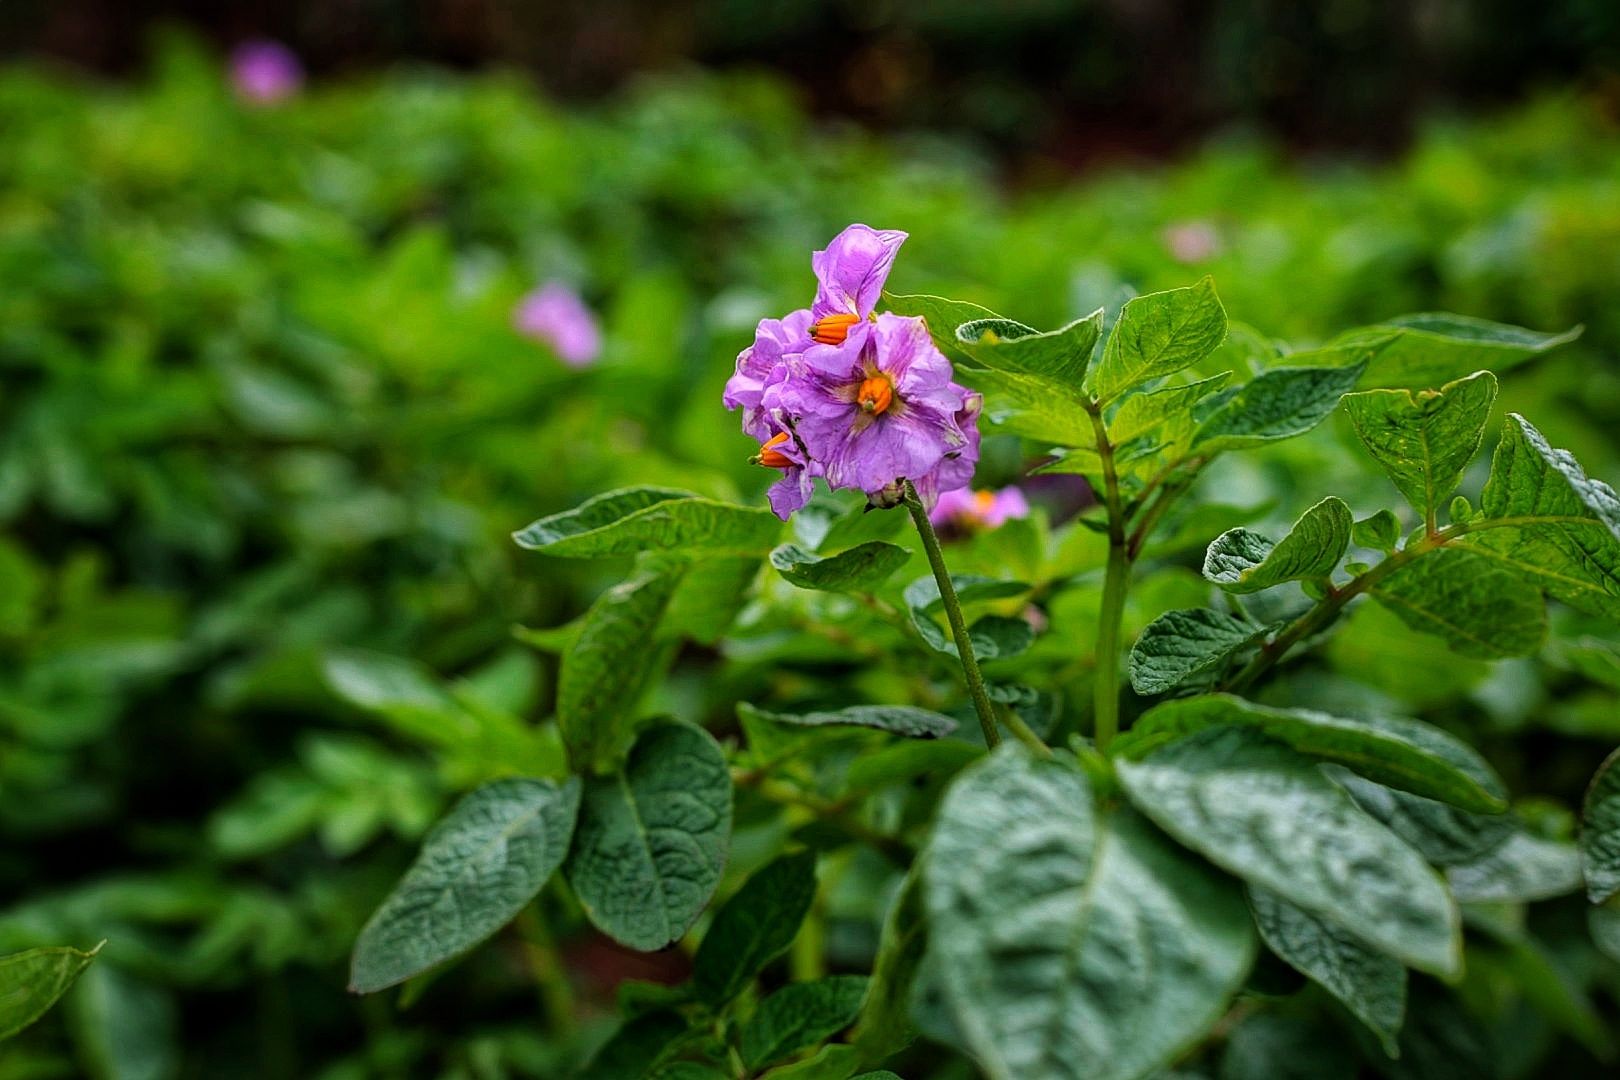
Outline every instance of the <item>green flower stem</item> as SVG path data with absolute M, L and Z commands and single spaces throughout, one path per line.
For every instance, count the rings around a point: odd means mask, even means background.
M 1097 446 L 1103 469 L 1105 506 L 1107 511 L 1109 545 L 1098 631 L 1098 644 L 1094 682 L 1094 741 L 1099 752 L 1105 752 L 1118 730 L 1120 684 L 1119 680 L 1121 627 L 1125 596 L 1130 570 L 1129 544 L 1125 532 L 1125 520 L 1114 457 L 1114 449 L 1108 439 L 1099 404 L 1093 402 L 1088 409 L 1096 436 Z
M 962 613 L 961 606 L 945 563 L 938 538 L 927 513 L 910 479 L 902 482 L 904 502 L 915 524 L 936 581 L 967 684 L 987 745 L 993 749 L 1000 741 L 994 710 L 985 686 Z

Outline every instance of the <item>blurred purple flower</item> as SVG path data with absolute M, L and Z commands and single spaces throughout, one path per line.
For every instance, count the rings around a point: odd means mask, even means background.
M 998 527 L 1008 520 L 1028 517 L 1029 505 L 1021 489 L 1014 485 L 996 491 L 986 490 L 971 491 L 963 488 L 943 492 L 929 516 L 936 527 L 956 529 L 964 532 L 982 528 L 991 529 Z
M 232 81 L 238 94 L 245 100 L 258 104 L 273 104 L 295 95 L 302 86 L 304 78 L 303 68 L 296 54 L 279 42 L 266 39 L 256 39 L 242 43 L 232 52 L 230 64 Z
M 1196 264 L 1204 262 L 1220 253 L 1222 245 L 1220 236 L 1213 224 L 1205 221 L 1189 221 L 1170 225 L 1163 231 L 1163 240 L 1168 251 L 1175 260 L 1184 264 Z
M 588 366 L 597 359 L 601 351 L 601 333 L 594 315 L 575 292 L 566 285 L 556 281 L 548 283 L 526 295 L 519 303 L 514 314 L 514 325 L 518 331 L 551 347 L 565 364 L 578 368 Z
M 885 313 L 872 321 L 853 324 L 841 345 L 816 345 L 802 353 L 797 366 L 769 395 L 781 422 L 791 430 L 832 488 L 852 488 L 883 497 L 901 478 L 916 481 L 925 500 L 967 482 L 977 458 L 977 397 L 953 382 L 951 365 L 934 345 L 922 319 Z

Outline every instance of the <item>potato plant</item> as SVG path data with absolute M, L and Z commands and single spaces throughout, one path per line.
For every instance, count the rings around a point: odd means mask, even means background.
M 1514 412 L 1493 426 L 1496 375 L 1561 339 L 1476 320 L 1426 313 L 1352 331 L 1298 353 L 1230 329 L 1208 278 L 1043 332 L 969 303 L 922 295 L 871 294 L 827 342 L 823 311 L 764 379 L 765 447 L 800 442 L 798 460 L 759 463 L 812 472 L 802 504 L 771 511 L 657 486 L 610 491 L 517 531 L 517 544 L 551 558 L 629 560 L 629 573 L 572 624 L 529 636 L 559 657 L 554 740 L 541 769 L 478 787 L 445 816 L 355 944 L 351 988 L 367 994 L 425 977 L 513 920 L 554 877 L 600 932 L 632 950 L 694 949 L 689 980 L 622 989 L 623 1024 L 584 1071 L 596 1077 L 876 1077 L 964 1058 L 991 1077 L 1139 1078 L 1176 1068 L 1265 1076 L 1273 1054 L 1311 1054 L 1349 1076 L 1358 1060 L 1387 1075 L 1452 1075 L 1465 1001 L 1504 973 L 1543 986 L 1535 1006 L 1595 1056 L 1609 1058 L 1612 1041 L 1580 986 L 1526 929 L 1526 906 L 1586 890 L 1595 947 L 1613 953 L 1620 868 L 1620 768 L 1606 767 L 1593 784 L 1578 844 L 1541 813 L 1516 809 L 1507 783 L 1462 732 L 1349 700 L 1327 709 L 1310 689 L 1312 665 L 1347 617 L 1370 605 L 1439 648 L 1411 664 L 1529 656 L 1547 644 L 1549 605 L 1598 627 L 1620 620 L 1620 500 Z M 915 475 L 897 474 L 873 427 L 924 411 L 923 393 L 890 362 L 887 327 L 921 332 L 920 347 L 986 426 L 1040 451 L 1034 476 L 1082 477 L 1094 500 L 1058 530 L 1038 512 L 995 525 L 929 514 L 926 469 L 953 466 L 952 441 Z M 1390 483 L 1384 504 L 1358 513 L 1332 492 L 1318 491 L 1279 535 L 1239 527 L 1205 539 L 1200 586 L 1138 597 L 1179 549 L 1162 543 L 1165 522 L 1196 523 L 1198 480 L 1220 460 L 1306 434 L 1338 410 Z M 769 668 L 771 691 L 736 703 L 736 727 L 718 735 L 646 705 L 682 642 L 718 650 L 733 667 Z M 881 889 L 889 912 L 865 965 L 830 972 L 816 947 L 795 951 L 806 921 L 835 887 Z M 853 450 L 813 434 L 813 405 L 771 405 L 771 378 L 824 394 Z M 1465 481 L 1491 435 L 1488 475 L 1476 489 Z M 1614 664 L 1616 654 L 1588 640 L 1588 664 Z M 1200 600 L 1152 613 L 1167 592 Z

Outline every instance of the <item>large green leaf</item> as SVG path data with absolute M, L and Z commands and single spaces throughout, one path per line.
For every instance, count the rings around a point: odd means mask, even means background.
M 717 1006 L 736 996 L 769 962 L 789 948 L 812 904 L 816 892 L 815 855 L 810 851 L 781 857 L 754 873 L 715 915 L 694 959 L 693 982 L 700 999 Z
M 1019 323 L 997 318 L 981 318 L 959 325 L 956 330 L 957 341 L 973 362 L 983 367 L 1033 377 L 1050 386 L 1052 392 L 1064 395 L 1077 402 L 1081 400 L 1081 388 L 1095 345 L 1101 334 L 1104 312 L 1100 309 L 1057 330 L 1041 333 Z
M 1129 668 L 1132 687 L 1140 695 L 1164 693 L 1201 674 L 1215 671 L 1237 653 L 1267 633 L 1269 628 L 1213 609 L 1201 608 L 1167 611 L 1142 630 L 1130 653 Z
M 867 991 L 868 977 L 860 975 L 836 975 L 814 981 L 790 984 L 765 998 L 741 1030 L 739 1044 L 744 1064 L 750 1069 L 757 1070 L 830 1037 L 854 1022 Z
M 623 489 L 596 496 L 572 510 L 542 518 L 512 535 L 521 547 L 551 555 L 583 558 L 629 555 L 655 550 L 711 555 L 762 555 L 772 547 L 781 532 L 781 523 L 770 511 L 723 503 L 673 489 L 644 487 Z
M 1347 331 L 1331 344 L 1340 347 L 1368 339 L 1387 342 L 1366 370 L 1362 381 L 1365 386 L 1421 389 L 1439 386 L 1485 368 L 1502 373 L 1538 354 L 1578 338 L 1581 326 L 1559 334 L 1543 334 L 1519 327 L 1448 313 L 1423 313 L 1399 317 L 1384 324 Z
M 792 544 L 781 545 L 770 553 L 770 562 L 786 580 L 800 588 L 839 592 L 870 592 L 910 560 L 910 551 L 893 544 L 876 539 L 823 558 Z
M 954 1028 L 990 1077 L 1119 1078 L 1146 1076 L 1193 1042 L 1219 1018 L 1253 958 L 1253 936 L 1241 898 L 1228 882 L 1172 847 L 1129 811 L 1117 814 L 1099 831 L 1088 781 L 1072 762 L 1037 758 L 1009 744 L 958 777 L 942 803 L 924 869 L 931 944 Z
M 1260 936 L 1277 956 L 1327 990 L 1377 1035 L 1387 1054 L 1394 1056 L 1398 1050 L 1396 1038 L 1405 1015 L 1407 972 L 1397 960 L 1370 947 L 1341 928 L 1302 909 L 1263 888 L 1251 887 L 1248 893 Z
M 1034 377 L 1014 372 L 990 369 L 963 369 L 958 372 L 959 379 L 985 396 L 982 418 L 1001 432 L 1056 446 L 1091 448 L 1096 446 L 1096 431 L 1089 414 L 1071 398 L 1054 392 L 1050 385 Z
M 1502 841 L 1472 860 L 1446 867 L 1446 875 L 1456 899 L 1467 903 L 1527 903 L 1575 893 L 1582 888 L 1581 856 L 1575 844 L 1540 837 L 1518 822 Z
M 642 1077 L 653 1068 L 663 1053 L 688 1030 L 687 1021 L 671 1009 L 657 1009 L 625 1022 L 597 1051 L 585 1068 L 576 1075 L 575 1080 L 622 1080 L 626 1077 Z
M 739 714 L 772 722 L 807 727 L 832 726 L 852 726 L 873 728 L 915 738 L 938 738 L 955 730 L 957 723 L 953 718 L 933 711 L 911 706 L 881 705 L 857 705 L 840 709 L 797 714 L 770 712 L 742 702 L 738 707 Z
M 1433 517 L 1454 491 L 1477 451 L 1498 389 L 1495 377 L 1490 371 L 1480 371 L 1435 390 L 1376 389 L 1346 395 L 1342 403 L 1362 442 L 1419 514 Z
M 621 773 L 587 779 L 573 841 L 563 870 L 590 921 L 615 940 L 634 949 L 651 952 L 679 941 L 701 912 L 717 885 L 726 860 L 732 817 L 732 785 L 725 754 L 705 730 L 675 723 L 646 730 L 638 738 Z
M 1469 546 L 1528 579 L 1549 594 L 1580 610 L 1620 622 L 1620 500 L 1609 485 L 1589 478 L 1569 452 L 1553 449 L 1529 421 L 1510 413 L 1493 458 L 1491 473 L 1482 496 L 1483 515 L 1512 525 L 1490 528 L 1466 539 Z
M 1451 649 L 1463 655 L 1485 660 L 1534 654 L 1541 647 L 1547 632 L 1546 607 L 1535 586 L 1473 549 L 1449 546 L 1424 554 L 1385 577 L 1368 591 L 1375 599 L 1413 629 L 1442 638 Z
M 1207 276 L 1194 286 L 1139 296 L 1126 303 L 1104 347 L 1102 358 L 1090 375 L 1090 388 L 1097 399 L 1108 402 L 1127 390 L 1148 381 L 1176 373 L 1198 362 L 1218 347 L 1226 336 L 1226 316 L 1211 279 Z
M 1603 761 L 1592 780 L 1585 797 L 1579 838 L 1583 870 L 1589 897 L 1592 903 L 1599 905 L 1620 892 L 1620 749 Z
M 1414 850 L 1361 810 L 1310 758 L 1251 729 L 1220 726 L 1165 745 L 1141 760 L 1116 759 L 1117 773 L 1132 802 L 1174 837 L 1232 873 L 1269 890 L 1415 968 L 1454 977 L 1461 968 L 1460 917 L 1441 879 Z
M 1209 545 L 1203 567 L 1203 576 L 1230 593 L 1252 593 L 1289 581 L 1328 578 L 1348 548 L 1354 518 L 1347 504 L 1336 496 L 1329 496 L 1306 511 L 1291 527 L 1287 535 L 1276 544 L 1245 528 L 1229 529 Z
M 922 317 L 937 347 L 954 361 L 970 360 L 956 337 L 956 330 L 961 325 L 975 320 L 997 318 L 995 313 L 975 303 L 922 294 L 899 295 L 884 291 L 883 298 L 889 310 L 899 315 Z
M 547 781 L 511 778 L 490 783 L 463 798 L 427 836 L 417 859 L 360 933 L 352 956 L 350 990 L 362 994 L 387 988 L 462 954 L 506 924 L 534 897 L 565 857 L 574 828 L 582 788 L 577 778 L 560 785 Z
M 904 879 L 883 923 L 866 995 L 861 1005 L 859 1021 L 850 1039 L 867 1061 L 880 1061 L 901 1050 L 911 1042 L 915 1034 L 911 1018 L 911 1000 L 919 968 L 926 954 L 927 922 L 920 862 L 915 862 Z
M 1192 451 L 1206 455 L 1258 446 L 1270 442 L 1290 438 L 1311 430 L 1333 411 L 1341 397 L 1353 388 L 1362 369 L 1357 365 L 1345 367 L 1273 367 L 1227 395 L 1200 425 L 1193 440 Z
M 637 718 L 633 712 L 659 654 L 650 644 L 681 575 L 665 568 L 641 573 L 599 595 L 584 617 L 578 632 L 562 656 L 556 707 L 558 723 L 575 770 L 611 770 L 623 756 L 635 734 Z
M 1334 778 L 1351 793 L 1361 808 L 1388 827 L 1432 863 L 1443 867 L 1473 862 L 1501 844 L 1519 827 L 1510 813 L 1480 814 L 1369 780 L 1345 770 L 1334 770 Z
M 1301 753 L 1338 762 L 1381 783 L 1477 811 L 1498 812 L 1506 806 L 1506 790 L 1492 769 L 1471 746 L 1428 724 L 1405 718 L 1347 718 L 1306 709 L 1287 709 L 1263 706 L 1232 695 L 1214 694 L 1161 703 L 1144 713 L 1130 730 L 1115 741 L 1115 755 L 1140 760 L 1165 745 L 1211 728 L 1249 727 Z
M 38 1020 L 74 983 L 95 958 L 104 942 L 87 951 L 66 947 L 44 947 L 0 957 L 0 1041 L 9 1038 Z

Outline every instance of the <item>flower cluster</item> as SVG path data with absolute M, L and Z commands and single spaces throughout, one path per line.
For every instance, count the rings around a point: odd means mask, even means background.
M 768 494 L 773 510 L 784 520 L 809 499 L 814 477 L 823 477 L 830 487 L 861 490 L 877 505 L 894 505 L 902 481 L 910 480 L 926 504 L 970 482 L 979 453 L 979 395 L 953 382 L 950 361 L 935 347 L 922 318 L 873 313 L 905 232 L 850 225 L 811 260 L 819 285 L 812 307 L 760 322 L 753 345 L 741 352 L 722 399 L 727 409 L 741 409 L 743 430 L 762 444 L 756 462 L 783 472 Z

